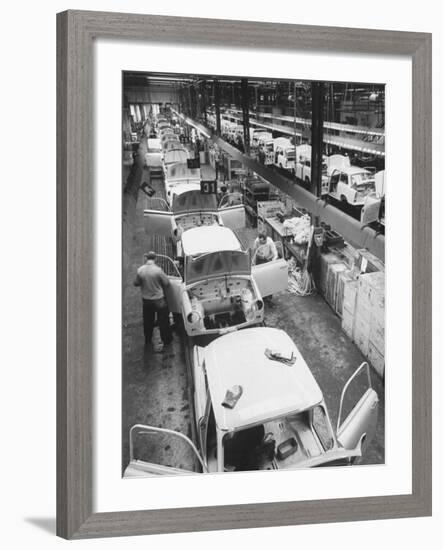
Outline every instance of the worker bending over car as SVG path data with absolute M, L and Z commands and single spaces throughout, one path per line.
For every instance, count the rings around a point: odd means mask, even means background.
M 271 238 L 267 236 L 265 232 L 260 231 L 257 238 L 254 240 L 252 259 L 252 264 L 255 265 L 266 263 L 278 259 L 278 254 L 277 249 L 274 242 Z

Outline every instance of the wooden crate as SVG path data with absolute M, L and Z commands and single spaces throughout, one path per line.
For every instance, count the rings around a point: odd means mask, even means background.
M 344 280 L 343 295 L 343 310 L 346 309 L 354 315 L 356 306 L 357 293 L 358 287 L 358 280 L 351 278 Z
M 374 308 L 372 313 L 369 339 L 373 346 L 375 346 L 382 355 L 384 355 L 385 345 L 385 320 L 384 311 Z
M 367 302 L 372 307 L 377 307 L 384 310 L 385 304 L 385 272 L 374 272 L 372 273 L 361 274 L 359 278 L 359 286 L 358 290 L 359 300 Z
M 354 327 L 354 340 L 364 355 L 369 358 L 369 349 L 374 348 L 380 356 L 384 356 L 385 339 L 384 336 L 384 305 L 385 301 L 384 290 L 384 272 L 374 272 L 360 275 L 358 283 L 358 288 L 355 312 Z M 376 363 L 381 364 L 378 358 Z M 372 355 L 376 356 L 374 350 Z
M 369 342 L 370 326 L 370 322 L 368 318 L 364 317 L 358 315 L 358 310 L 356 310 L 356 314 L 354 318 L 354 331 L 353 333 L 354 337 L 354 341 L 362 353 L 367 357 L 368 355 Z
M 324 253 L 320 255 L 319 270 L 317 274 L 317 287 L 322 295 L 326 297 L 327 285 L 327 279 L 329 270 L 329 266 L 332 264 L 342 263 L 339 259 L 336 254 L 330 253 Z
M 347 243 L 346 242 L 344 248 L 337 248 L 333 246 L 329 247 L 330 251 L 336 254 L 341 262 L 346 263 L 351 270 L 353 268 L 356 262 L 357 258 L 357 254 L 356 249 Z
M 326 280 L 326 291 L 325 296 L 326 300 L 332 308 L 336 311 L 337 291 L 338 284 L 339 274 L 348 270 L 347 266 L 343 263 L 335 263 L 333 264 L 329 264 L 328 269 Z
M 343 308 L 342 313 L 342 329 L 347 336 L 353 341 L 354 339 L 354 311 L 352 311 L 352 312 L 345 308 Z
M 336 312 L 341 318 L 343 314 L 344 292 L 345 285 L 347 281 L 352 280 L 348 269 L 344 271 L 340 272 L 339 271 L 338 275 L 336 295 L 335 308 Z
M 369 361 L 376 371 L 381 377 L 384 377 L 385 362 L 384 358 L 384 354 L 380 353 L 378 349 L 370 343 L 369 344 L 368 349 L 368 353 L 367 357 Z
M 361 271 L 363 261 L 367 261 L 365 273 L 384 272 L 385 268 L 384 263 L 366 249 L 360 249 L 356 250 L 357 256 L 356 264 Z

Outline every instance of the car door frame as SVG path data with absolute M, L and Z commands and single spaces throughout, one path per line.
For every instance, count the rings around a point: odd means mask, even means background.
M 184 281 L 182 276 L 176 264 L 172 258 L 168 256 L 161 254 L 157 254 L 157 258 L 163 258 L 168 260 L 174 267 L 175 272 L 176 270 L 176 275 L 167 275 L 170 283 L 168 287 L 164 289 L 165 297 L 168 304 L 169 310 L 173 313 L 182 313 L 182 296 L 185 289 Z
M 172 235 L 173 227 L 174 214 L 170 210 L 166 211 L 161 211 L 148 209 L 144 209 L 144 215 L 146 227 L 150 234 L 156 234 L 162 236 L 170 237 Z
M 251 266 L 251 277 L 261 297 L 263 298 L 282 291 L 286 289 L 288 285 L 288 262 L 283 258 L 279 258 L 268 262 Z M 285 284 L 278 284 L 277 286 L 271 286 L 278 281 L 280 283 L 280 276 L 282 271 L 286 272 L 285 280 Z M 264 274 L 271 273 L 271 275 L 266 275 L 266 282 L 263 282 Z M 277 274 L 272 276 L 272 272 Z
M 233 230 L 238 229 L 244 228 L 246 224 L 246 212 L 244 203 L 239 205 L 229 206 L 217 210 L 218 217 L 225 227 L 227 227 Z
M 178 431 L 160 427 L 141 424 L 134 424 L 129 431 L 129 466 L 135 462 L 134 453 L 134 432 L 137 430 L 145 430 L 143 431 L 138 431 L 139 435 L 154 433 L 169 434 L 177 437 L 189 445 L 195 457 L 198 461 L 204 473 L 208 473 L 207 465 L 201 454 L 201 453 L 192 440 L 187 436 Z M 152 463 L 154 466 L 151 473 L 158 473 L 159 466 L 164 473 L 171 471 L 171 473 L 176 474 L 181 471 L 185 474 L 193 473 L 190 471 L 182 468 L 170 467 L 156 463 Z M 138 459 L 149 471 L 149 466 L 151 463 Z
M 336 432 L 337 441 L 344 447 L 349 449 L 354 448 L 360 443 L 362 448 L 362 453 L 364 447 L 369 443 L 374 435 L 377 426 L 378 410 L 379 401 L 378 396 L 373 388 L 370 375 L 370 368 L 368 362 L 363 362 L 348 379 L 341 393 Z M 368 388 L 343 421 L 342 420 L 343 404 L 346 393 L 350 385 L 363 370 L 366 369 Z M 351 438 L 354 442 L 349 445 L 342 439 L 345 434 L 349 440 L 349 433 L 351 433 Z M 349 428 L 357 424 L 353 438 L 352 436 L 352 429 Z

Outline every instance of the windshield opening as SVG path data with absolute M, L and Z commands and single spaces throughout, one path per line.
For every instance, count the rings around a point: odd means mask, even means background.
M 217 200 L 215 195 L 206 195 L 201 193 L 200 190 L 192 190 L 181 194 L 173 196 L 172 206 L 172 210 L 175 214 L 192 211 L 217 211 Z
M 186 257 L 185 278 L 187 284 L 199 280 L 210 277 L 235 274 L 242 275 L 246 275 L 250 274 L 250 258 L 248 252 L 238 251 L 220 251 L 218 252 L 205 254 L 195 257 Z
M 312 426 L 319 439 L 322 446 L 325 451 L 331 450 L 334 446 L 334 438 L 331 429 L 330 423 L 325 410 L 323 406 L 319 405 L 314 408 L 312 412 Z
M 257 452 L 264 439 L 265 431 L 263 424 L 253 427 L 227 433 L 223 438 L 224 460 L 224 465 L 225 471 L 246 471 L 259 469 L 261 465 L 261 454 Z

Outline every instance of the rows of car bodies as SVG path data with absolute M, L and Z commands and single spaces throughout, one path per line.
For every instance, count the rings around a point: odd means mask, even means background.
M 373 171 L 366 168 L 351 165 L 349 157 L 341 155 L 333 155 L 329 156 L 323 155 L 322 172 L 322 196 L 328 196 L 345 203 L 358 207 L 364 206 L 369 195 L 372 200 L 384 197 L 384 190 L 377 186 Z M 289 138 L 283 137 L 274 138 L 268 130 L 255 128 L 250 130 L 250 141 L 252 150 L 257 149 L 259 157 L 265 165 L 274 165 L 281 169 L 291 172 L 308 187 L 311 185 L 311 146 L 307 144 L 302 144 L 295 147 Z M 222 120 L 222 137 L 238 146 L 243 141 L 243 126 L 227 120 Z
M 200 185 L 195 183 L 182 183 L 171 190 L 170 210 L 165 211 L 145 210 L 146 226 L 148 232 L 174 239 L 174 258 L 162 258 L 171 283 L 167 291 L 167 299 L 171 311 L 182 315 L 187 336 L 199 336 L 207 334 L 220 334 L 261 323 L 264 319 L 264 298 L 287 288 L 288 280 L 288 265 L 283 257 L 263 264 L 252 265 L 251 252 L 243 247 L 235 231 L 244 227 L 246 220 L 244 204 L 231 205 L 225 198 L 219 206 L 215 195 L 205 195 L 200 192 Z
M 302 468 L 332 464 L 349 464 L 360 457 L 374 434 L 377 420 L 378 397 L 371 385 L 368 365 L 363 363 L 346 384 L 341 397 L 337 429 L 333 429 L 322 392 L 296 345 L 284 331 L 264 326 L 264 296 L 286 289 L 288 273 L 287 264 L 283 258 L 259 265 L 251 266 L 251 254 L 243 248 L 234 231 L 245 223 L 244 205 L 219 207 L 213 195 L 203 195 L 195 183 L 186 182 L 171 188 L 170 207 L 167 211 L 145 210 L 148 232 L 174 238 L 176 258 L 164 258 L 172 271 L 166 297 L 172 312 L 181 313 L 188 336 L 217 335 L 207 346 L 193 345 L 192 352 L 193 421 L 197 439 L 196 444 L 185 435 L 168 428 L 142 425 L 132 426 L 130 433 L 130 461 L 124 477 L 137 477 L 156 474 L 187 474 L 195 472 L 134 457 L 134 441 L 136 437 L 167 435 L 185 442 L 194 454 L 202 472 L 220 472 L 244 470 Z M 362 372 L 367 374 L 367 388 L 345 420 L 341 422 L 341 411 L 349 384 Z M 236 403 L 226 406 L 226 397 L 240 388 Z
M 167 300 L 171 312 L 181 314 L 187 336 L 198 336 L 210 334 L 220 334 L 264 322 L 264 297 L 286 289 L 288 281 L 288 267 L 283 257 L 263 265 L 252 266 L 250 251 L 244 249 L 235 231 L 246 226 L 245 208 L 243 204 L 233 204 L 229 196 L 224 196 L 221 203 L 217 204 L 216 194 L 201 194 L 201 174 L 199 168 L 189 168 L 184 157 L 188 152 L 177 139 L 167 120 L 157 121 L 157 144 L 161 150 L 166 200 L 159 209 L 145 209 L 147 232 L 173 240 L 174 257 L 162 257 L 161 261 L 171 283 L 167 291 Z

